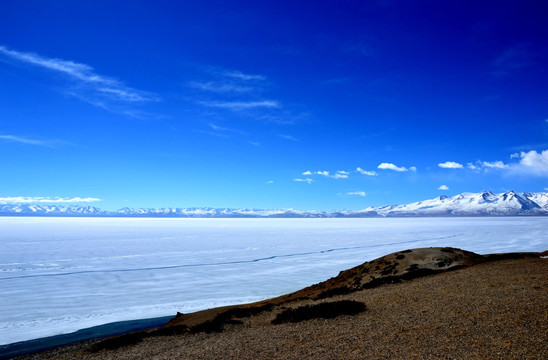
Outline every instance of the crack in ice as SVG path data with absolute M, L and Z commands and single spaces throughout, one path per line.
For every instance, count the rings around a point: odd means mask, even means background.
M 351 250 L 367 248 L 382 247 L 420 242 L 426 241 L 439 240 L 458 237 L 464 234 L 456 234 L 447 236 L 427 239 L 418 239 L 400 242 L 385 243 L 370 245 L 335 248 L 325 250 L 278 255 L 274 255 L 250 260 L 242 260 L 211 263 L 191 264 L 187 264 L 167 266 L 124 269 L 100 270 L 89 270 L 61 273 L 47 274 L 25 275 L 1 278 L 0 280 L 8 280 L 30 278 L 64 276 L 85 274 L 98 273 L 118 273 L 144 271 L 180 269 L 181 268 L 200 267 L 230 265 L 254 263 L 271 260 L 279 258 L 285 258 L 329 253 L 339 251 Z

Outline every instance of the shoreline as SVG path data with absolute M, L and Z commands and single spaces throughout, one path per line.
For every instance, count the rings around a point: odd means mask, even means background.
M 44 351 L 63 346 L 87 341 L 100 338 L 104 338 L 138 331 L 147 330 L 159 327 L 165 324 L 170 320 L 174 318 L 174 315 L 161 317 L 140 319 L 114 322 L 81 329 L 71 333 L 56 335 L 12 343 L 4 345 L 0 345 L 0 360 L 9 359 L 16 357 L 28 355 Z
M 6 346 L 0 348 L 0 359 L 21 356 L 25 359 L 82 359 L 111 358 L 144 359 L 155 353 L 159 359 L 170 359 L 185 352 L 191 359 L 195 354 L 202 358 L 213 349 L 218 358 L 234 359 L 226 353 L 237 350 L 241 359 L 250 359 L 256 349 L 271 358 L 280 358 L 297 350 L 308 359 L 308 346 L 319 347 L 323 353 L 324 343 L 333 341 L 332 333 L 342 338 L 351 336 L 353 341 L 334 342 L 333 346 L 345 351 L 348 345 L 360 353 L 366 350 L 370 355 L 384 346 L 384 351 L 397 351 L 402 357 L 407 348 L 398 341 L 385 344 L 385 335 L 395 330 L 397 334 L 408 333 L 407 327 L 414 329 L 426 342 L 439 337 L 451 339 L 455 330 L 451 325 L 440 334 L 431 327 L 432 323 L 438 324 L 435 329 L 442 329 L 448 318 L 460 328 L 459 332 L 469 334 L 470 347 L 478 341 L 488 344 L 490 337 L 478 338 L 487 334 L 498 341 L 515 343 L 512 331 L 501 336 L 487 319 L 501 316 L 498 312 L 485 317 L 492 304 L 487 305 L 484 301 L 502 300 L 504 307 L 514 307 L 499 319 L 499 332 L 507 321 L 520 322 L 525 315 L 530 317 L 529 323 L 537 322 L 537 327 L 544 328 L 546 324 L 538 319 L 548 304 L 538 297 L 548 296 L 542 278 L 546 278 L 547 252 L 504 253 L 481 255 L 454 248 L 422 248 L 396 252 L 341 272 L 338 276 L 289 294 L 253 303 L 223 307 L 167 317 L 112 323 L 78 331 L 70 334 L 10 344 L 18 352 L 2 353 Z M 367 305 L 367 311 L 361 315 L 318 322 L 314 320 L 296 325 L 271 325 L 271 319 L 285 309 L 330 302 L 335 300 L 356 300 Z M 289 350 L 269 341 L 272 336 L 284 339 L 302 335 L 293 332 L 301 327 L 309 333 L 308 339 L 291 351 L 292 342 L 288 343 Z M 361 327 L 370 338 L 369 349 L 355 343 L 356 329 Z M 397 314 L 406 312 L 410 321 L 403 327 L 393 327 L 403 320 Z M 523 301 L 517 301 L 514 297 L 519 289 L 525 290 Z M 240 337 L 244 334 L 254 349 L 243 346 Z M 536 331 L 519 337 L 530 342 Z M 525 347 L 530 355 L 538 344 L 533 338 L 534 346 Z M 469 313 L 470 304 L 481 311 Z M 454 351 L 454 344 L 447 339 L 450 346 L 445 350 Z M 208 351 L 204 350 L 203 341 L 209 341 Z M 292 333 L 289 337 L 283 337 L 279 331 Z M 437 296 L 435 300 L 425 300 L 433 293 Z M 461 286 L 475 291 L 463 293 Z M 476 332 L 477 326 L 484 327 L 484 332 Z M 177 349 L 173 348 L 173 342 L 179 343 Z M 54 343 L 64 337 L 64 343 Z M 527 325 L 522 332 L 531 331 Z M 422 352 L 422 346 L 413 351 Z M 339 356 L 333 347 L 332 354 Z M 439 305 L 432 307 L 432 301 Z M 510 318 L 516 314 L 522 317 Z M 398 311 L 393 307 L 402 306 Z

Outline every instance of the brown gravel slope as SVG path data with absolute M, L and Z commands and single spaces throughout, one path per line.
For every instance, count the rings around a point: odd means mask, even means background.
M 271 309 L 248 317 L 238 318 L 241 324 L 227 324 L 221 333 L 185 333 L 178 335 L 145 337 L 138 343 L 111 350 L 89 351 L 94 342 L 70 346 L 27 357 L 33 359 L 317 359 L 548 359 L 548 259 L 536 257 L 494 261 L 393 284 L 389 284 L 322 299 L 306 299 L 280 303 Z M 302 305 L 337 301 L 342 299 L 359 301 L 367 304 L 367 310 L 359 314 L 340 316 L 333 319 L 316 319 L 295 323 L 272 325 L 271 321 L 285 308 L 295 308 Z

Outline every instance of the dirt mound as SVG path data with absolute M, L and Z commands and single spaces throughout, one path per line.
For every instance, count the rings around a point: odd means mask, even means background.
M 424 248 L 404 250 L 387 255 L 342 272 L 337 276 L 326 281 L 311 286 L 287 296 L 288 300 L 293 297 L 297 299 L 302 297 L 320 299 L 353 292 L 368 288 L 373 288 L 384 284 L 395 283 L 423 276 L 473 265 L 487 261 L 485 257 L 465 250 L 445 247 Z
M 199 325 L 212 322 L 218 324 L 220 317 L 224 322 L 231 321 L 234 317 L 225 315 L 233 313 L 237 309 L 252 309 L 256 308 L 265 309 L 269 306 L 279 305 L 298 300 L 318 300 L 349 293 L 390 283 L 394 283 L 440 272 L 457 269 L 487 261 L 486 257 L 471 252 L 454 248 L 442 247 L 444 248 L 422 248 L 396 252 L 341 272 L 338 276 L 287 295 L 251 304 L 232 306 L 201 311 L 190 314 L 180 314 L 164 327 L 184 326 L 194 328 Z

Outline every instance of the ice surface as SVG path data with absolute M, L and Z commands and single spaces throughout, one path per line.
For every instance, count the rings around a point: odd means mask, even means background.
M 340 271 L 392 252 L 409 248 L 436 246 L 452 246 L 480 253 L 519 251 L 542 251 L 548 249 L 548 217 L 462 218 L 281 219 L 172 219 L 138 218 L 18 218 L 2 217 L 0 223 L 0 345 L 69 332 L 110 322 L 171 315 L 229 304 L 249 302 L 288 293 L 336 275 Z

